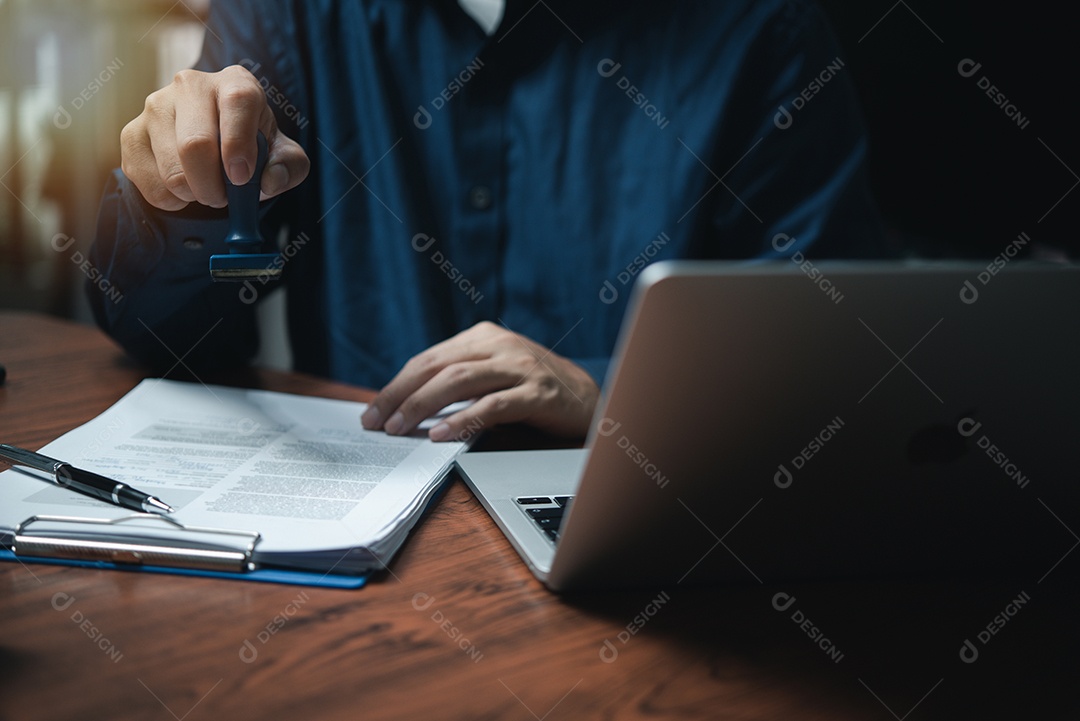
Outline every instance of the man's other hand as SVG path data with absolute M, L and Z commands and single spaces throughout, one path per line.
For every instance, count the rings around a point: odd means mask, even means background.
M 361 420 L 366 429 L 382 429 L 393 435 L 409 433 L 423 420 L 453 402 L 476 398 L 475 403 L 445 419 L 429 431 L 429 437 L 436 442 L 463 438 L 471 429 L 515 422 L 524 422 L 553 434 L 571 437 L 583 437 L 588 429 L 599 395 L 599 388 L 584 369 L 527 338 L 490 322 L 482 322 L 413 357 L 372 402 Z

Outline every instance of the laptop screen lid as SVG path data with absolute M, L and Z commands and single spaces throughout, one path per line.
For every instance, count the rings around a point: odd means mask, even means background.
M 553 588 L 749 581 L 1003 567 L 1032 571 L 1050 567 L 1071 546 L 1077 485 L 1067 450 L 1080 429 L 1076 411 L 1080 385 L 1071 381 L 1080 360 L 1080 331 L 1072 317 L 1080 299 L 1080 271 L 1072 266 L 1015 264 L 992 277 L 982 264 L 822 262 L 809 269 L 788 262 L 759 264 L 676 261 L 650 265 L 639 278 L 592 431 L 580 486 L 546 581 Z

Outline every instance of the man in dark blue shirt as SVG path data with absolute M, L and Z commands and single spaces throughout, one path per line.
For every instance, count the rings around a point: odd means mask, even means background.
M 364 418 L 364 426 L 402 434 L 452 400 L 479 399 L 430 432 L 436 441 L 454 437 L 471 424 L 524 421 L 558 434 L 583 435 L 593 412 L 633 279 L 646 263 L 665 258 L 857 257 L 880 253 L 877 221 L 865 184 L 866 142 L 843 59 L 817 8 L 801 0 L 738 0 L 710 3 L 519 2 L 510 0 L 489 34 L 461 6 L 447 0 L 283 0 L 214 4 L 199 65 L 147 99 L 144 111 L 122 133 L 123 166 L 106 190 L 92 259 L 123 298 L 90 289 L 97 320 L 127 351 L 148 364 L 169 367 L 179 357 L 194 370 L 247 362 L 258 347 L 252 303 L 272 289 L 267 283 L 212 284 L 207 256 L 226 251 L 222 162 L 233 183 L 247 182 L 254 168 L 257 129 L 269 138 L 270 162 L 262 177 L 262 232 L 283 251 L 289 335 L 296 369 L 382 389 Z

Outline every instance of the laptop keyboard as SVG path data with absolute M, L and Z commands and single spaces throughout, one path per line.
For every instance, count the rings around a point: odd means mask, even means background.
M 560 529 L 563 517 L 568 510 L 573 500 L 573 496 L 525 496 L 514 499 L 522 507 L 526 515 L 534 521 L 548 539 L 555 544 L 559 539 Z

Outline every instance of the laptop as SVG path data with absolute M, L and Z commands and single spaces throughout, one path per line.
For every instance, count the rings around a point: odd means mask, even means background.
M 769 582 L 782 580 L 1004 571 L 1037 581 L 1058 568 L 1080 541 L 1080 384 L 1080 266 L 1012 261 L 1002 257 L 992 263 L 858 262 L 757 263 L 666 261 L 647 266 L 637 277 L 598 409 L 583 449 L 465 453 L 458 461 L 460 474 L 535 575 L 552 590 Z

